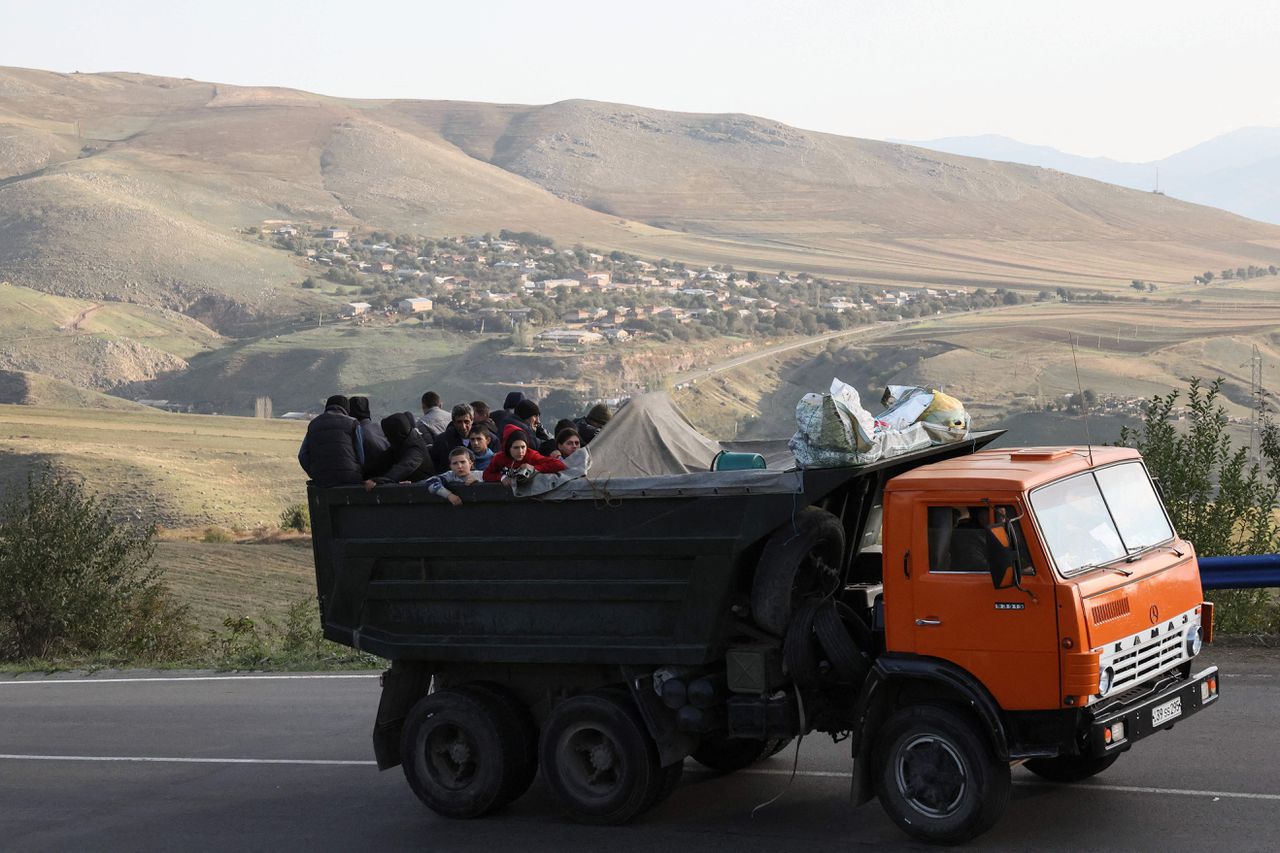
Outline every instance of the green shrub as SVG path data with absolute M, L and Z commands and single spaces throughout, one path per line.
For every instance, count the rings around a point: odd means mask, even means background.
M 315 600 L 303 599 L 290 606 L 281 621 L 265 616 L 259 622 L 245 616 L 226 618 L 223 623 L 224 630 L 210 632 L 204 662 L 219 668 L 250 669 L 320 669 L 373 667 L 381 664 L 378 658 L 329 641 L 324 638 Z
M 282 513 L 280 517 L 280 528 L 286 530 L 292 530 L 300 532 L 306 532 L 310 530 L 310 522 L 308 506 L 302 502 L 288 506 Z
M 95 498 L 75 481 L 46 469 L 29 474 L 25 489 L 0 504 L 0 659 L 11 661 L 79 656 L 120 656 L 151 661 L 176 658 L 190 651 L 193 632 L 185 607 L 175 605 L 152 562 L 154 529 L 117 522 L 118 506 L 112 501 Z
M 1257 457 L 1252 457 L 1248 447 L 1236 447 L 1227 432 L 1228 418 L 1219 400 L 1223 379 L 1217 379 L 1206 388 L 1194 377 L 1188 387 L 1184 427 L 1178 428 L 1177 391 L 1150 399 L 1139 429 L 1122 428 L 1120 443 L 1140 450 L 1150 471 L 1161 483 L 1167 509 L 1179 534 L 1193 544 L 1201 557 L 1274 553 L 1280 546 L 1280 527 L 1275 514 L 1280 495 L 1280 430 L 1264 415 L 1261 419 Z M 1280 634 L 1280 608 L 1270 590 L 1219 590 L 1207 594 L 1215 604 L 1215 629 L 1225 634 Z

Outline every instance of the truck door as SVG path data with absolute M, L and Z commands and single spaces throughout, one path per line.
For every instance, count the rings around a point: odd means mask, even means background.
M 1015 501 L 977 498 L 973 500 L 948 499 L 947 504 L 921 501 L 914 507 L 911 546 L 913 569 L 911 576 L 915 653 L 945 659 L 962 667 L 985 684 L 1004 709 L 1057 708 L 1059 677 L 1055 599 L 1051 575 L 1042 559 L 1033 560 L 1031 555 L 1041 553 L 1038 544 L 1019 534 L 1023 589 L 996 589 L 991 575 L 990 560 L 1012 559 L 1003 522 L 1010 518 L 1021 535 L 1031 532 L 1032 524 L 1024 524 Z

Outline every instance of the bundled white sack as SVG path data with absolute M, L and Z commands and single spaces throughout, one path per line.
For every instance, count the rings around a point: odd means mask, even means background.
M 902 454 L 931 444 L 929 437 L 920 424 L 913 424 L 901 429 L 891 429 L 880 423 L 862 406 L 856 388 L 834 378 L 829 394 L 810 393 L 803 396 L 797 405 L 796 413 L 798 430 L 788 444 L 801 467 L 834 467 L 869 464 L 883 457 Z

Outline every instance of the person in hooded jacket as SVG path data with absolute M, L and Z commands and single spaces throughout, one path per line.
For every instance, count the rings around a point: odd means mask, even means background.
M 368 398 L 363 396 L 352 396 L 349 401 L 349 414 L 359 422 L 362 431 L 365 462 L 363 468 L 364 479 L 369 479 L 381 475 L 391 464 L 390 444 L 380 425 L 371 420 L 371 412 Z
M 485 469 L 483 477 L 484 482 L 501 482 L 508 485 L 517 480 L 538 473 L 555 473 L 565 470 L 566 466 L 561 460 L 544 456 L 530 447 L 527 434 L 518 426 L 510 425 L 504 429 L 502 451 L 496 453 Z
M 422 481 L 435 474 L 427 444 L 420 430 L 415 426 L 413 417 L 408 411 L 390 415 L 382 419 L 381 426 L 389 441 L 392 460 L 390 467 L 382 475 L 365 481 L 365 489 L 371 489 L 378 484 L 389 484 Z
M 611 412 L 605 403 L 601 402 L 596 404 L 590 409 L 585 417 L 579 419 L 574 423 L 581 438 L 582 443 L 585 447 L 611 419 Z
M 298 454 L 299 463 L 315 485 L 324 488 L 347 485 L 359 485 L 364 479 L 363 469 L 365 462 L 363 432 L 358 421 L 349 415 L 349 401 L 344 395 L 334 395 L 327 399 L 324 413 L 311 420 Z

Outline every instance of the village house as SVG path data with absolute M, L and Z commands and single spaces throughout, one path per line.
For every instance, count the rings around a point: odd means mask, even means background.
M 579 280 L 584 286 L 595 287 L 603 287 L 608 286 L 612 280 L 612 273 L 601 271 L 584 272 L 579 275 Z
M 330 227 L 320 231 L 317 236 L 322 239 L 329 240 L 347 240 L 350 235 L 350 231 L 346 229 Z
M 353 317 L 367 314 L 372 307 L 370 303 L 362 302 L 345 303 L 340 309 L 340 315 L 346 317 Z
M 415 314 L 431 312 L 433 309 L 433 301 L 425 297 L 412 297 L 401 300 L 397 305 L 397 309 L 402 313 L 409 314 Z

